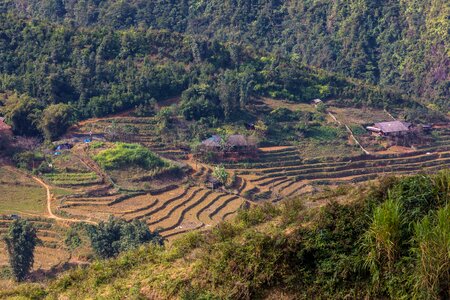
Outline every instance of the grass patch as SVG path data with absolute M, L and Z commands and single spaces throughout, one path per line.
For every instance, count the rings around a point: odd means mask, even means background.
M 148 170 L 160 168 L 164 167 L 168 165 L 164 160 L 143 146 L 136 144 L 118 143 L 112 148 L 101 151 L 96 155 L 94 156 L 94 160 L 102 166 L 103 168 L 112 170 L 132 166 L 137 166 Z
M 46 193 L 44 189 L 36 186 L 6 185 L 0 185 L 0 213 L 8 214 L 14 212 L 21 211 L 19 212 L 42 213 L 44 210 L 45 203 L 46 197 Z
M 306 135 L 307 138 L 310 138 L 323 141 L 327 141 L 334 140 L 342 138 L 345 138 L 347 134 L 346 133 L 344 129 L 330 126 L 314 126 L 307 130 Z

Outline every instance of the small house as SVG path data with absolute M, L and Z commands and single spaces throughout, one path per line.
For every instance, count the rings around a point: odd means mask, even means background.
M 388 137 L 391 136 L 402 136 L 406 135 L 410 133 L 412 129 L 412 124 L 407 122 L 397 121 L 391 121 L 387 122 L 384 122 L 376 123 L 372 126 L 368 126 L 367 129 L 376 135 Z
M 251 140 L 251 138 L 243 136 L 244 135 L 229 135 L 227 139 L 226 144 L 227 150 L 231 152 L 246 153 L 250 153 L 255 152 L 256 148 L 256 142 Z
M 213 189 L 213 190 L 218 188 L 222 186 L 222 183 L 218 180 L 216 178 L 210 177 L 206 180 L 205 185 L 212 189 Z
M 257 153 L 257 144 L 255 139 L 251 136 L 246 136 L 237 134 L 235 135 L 230 135 L 224 139 L 220 136 L 214 135 L 207 139 L 202 142 L 199 148 L 199 152 L 207 155 L 213 154 L 216 160 L 231 160 L 235 161 L 244 158 L 253 158 Z
M 201 147 L 204 149 L 208 151 L 220 151 L 221 148 L 223 144 L 223 138 L 218 135 L 214 135 L 209 138 L 203 141 L 202 140 Z

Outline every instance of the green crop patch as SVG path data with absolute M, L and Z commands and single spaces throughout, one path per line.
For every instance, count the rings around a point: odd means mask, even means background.
M 97 155 L 94 156 L 94 160 L 102 166 L 103 168 L 112 170 L 130 166 L 138 166 L 147 170 L 151 170 L 165 167 L 169 164 L 152 152 L 144 147 L 137 144 L 117 143 L 112 148 L 100 151 Z

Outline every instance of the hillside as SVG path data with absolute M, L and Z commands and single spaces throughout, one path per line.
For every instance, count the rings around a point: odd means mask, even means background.
M 71 271 L 44 285 L 36 284 L 23 285 L 14 290 L 1 292 L 0 296 L 39 299 L 81 298 L 136 299 L 253 299 L 257 298 L 274 299 L 309 299 L 313 297 L 324 299 L 365 298 L 389 298 L 446 299 L 450 294 L 450 247 L 450 206 L 450 175 L 447 170 L 431 176 L 419 175 L 399 178 L 387 177 L 377 182 L 359 187 L 344 187 L 335 191 L 284 202 L 277 206 L 267 204 L 240 212 L 234 221 L 222 224 L 204 233 L 191 233 L 172 243 L 165 249 L 153 246 L 147 247 L 121 255 L 118 259 L 94 262 L 91 266 Z
M 24 17 L 56 22 L 64 26 L 68 24 L 84 27 L 102 27 L 116 30 L 146 28 L 162 29 L 225 42 L 234 42 L 264 50 L 283 56 L 295 56 L 304 64 L 318 67 L 401 91 L 447 110 L 449 105 L 449 65 L 448 46 L 450 41 L 448 16 L 450 12 L 448 1 L 436 0 L 423 0 L 405 1 L 393 0 L 380 2 L 374 0 L 354 1 L 306 0 L 284 1 L 262 0 L 230 1 L 200 1 L 196 0 L 174 1 L 79 1 L 37 0 L 20 1 L 10 0 L 3 3 L 3 10 Z
M 0 298 L 13 299 L 354 299 L 450 299 L 449 199 L 450 195 L 450 2 L 441 0 L 238 0 L 151 0 L 0 0 Z M 31 257 L 35 240 L 34 261 L 14 263 Z

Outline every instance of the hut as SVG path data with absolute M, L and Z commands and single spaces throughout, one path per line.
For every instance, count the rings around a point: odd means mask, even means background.
M 235 161 L 243 158 L 247 158 L 254 157 L 257 153 L 257 144 L 255 139 L 251 137 L 244 136 L 244 135 L 237 134 L 235 135 L 229 135 L 224 139 L 218 135 L 214 135 L 207 139 L 202 142 L 199 148 L 199 153 L 204 156 L 208 155 L 209 156 L 214 157 L 213 160 L 231 160 Z
M 317 98 L 317 99 L 312 100 L 312 102 L 311 103 L 316 106 L 324 102 L 322 100 Z
M 201 146 L 204 150 L 216 152 L 221 150 L 223 143 L 223 138 L 218 135 L 214 135 L 209 138 L 203 141 L 202 140 Z
M 388 137 L 397 136 L 403 136 L 407 135 L 411 132 L 412 126 L 412 124 L 407 122 L 397 121 L 391 121 L 387 122 L 382 122 L 376 123 L 372 126 L 368 126 L 367 129 L 376 135 Z
M 229 152 L 233 152 L 243 154 L 253 153 L 256 152 L 256 142 L 251 140 L 251 138 L 241 135 L 229 135 L 226 142 L 227 151 Z

